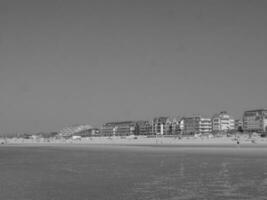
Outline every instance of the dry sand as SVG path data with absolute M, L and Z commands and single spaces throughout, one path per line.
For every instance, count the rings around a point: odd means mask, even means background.
M 175 137 L 147 137 L 143 136 L 133 137 L 95 137 L 76 139 L 23 139 L 19 138 L 5 139 L 7 140 L 0 139 L 1 144 L 90 144 L 113 145 L 162 145 L 166 146 L 171 145 L 180 146 L 184 145 L 188 146 L 193 145 L 201 146 L 201 145 L 205 146 L 209 145 L 213 146 L 242 145 L 267 146 L 267 138 L 255 137 L 250 138 L 245 135 L 237 138 L 233 136 L 229 137 L 223 136 L 225 137 L 185 137 L 181 138 Z

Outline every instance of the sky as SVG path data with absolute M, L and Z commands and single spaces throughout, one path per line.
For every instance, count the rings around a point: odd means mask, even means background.
M 82 1 L 76 0 L 0 0 L 0 132 L 11 133 L 50 131 L 57 130 L 76 124 L 90 124 L 98 127 L 105 122 L 125 120 L 149 120 L 157 116 L 177 116 L 197 114 L 210 115 L 225 110 L 236 118 L 240 118 L 245 110 L 267 108 L 267 1 L 263 0 L 179 0 L 86 0 Z

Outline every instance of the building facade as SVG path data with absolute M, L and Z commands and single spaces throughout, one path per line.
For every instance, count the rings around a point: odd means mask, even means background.
M 224 111 L 214 115 L 212 118 L 212 128 L 213 132 L 227 132 L 235 129 L 235 121 L 233 117 L 229 115 L 226 111 Z
M 172 119 L 171 122 L 171 127 L 169 128 L 171 136 L 172 135 L 179 135 L 180 133 L 180 119 L 182 118 L 178 117 L 176 117 Z
M 255 110 L 245 111 L 243 117 L 243 128 L 245 132 L 257 132 L 261 133 L 263 132 L 267 132 L 267 110 L 265 109 L 261 109 L 259 110 Z
M 168 117 L 157 117 L 153 119 L 152 124 L 152 133 L 155 135 L 167 135 L 168 127 L 170 122 L 169 121 Z
M 237 131 L 241 131 L 239 130 L 243 131 L 243 120 L 239 119 L 238 119 L 236 120 L 235 121 L 235 130 Z
M 205 118 L 201 116 L 194 116 L 192 117 L 184 117 L 183 120 L 183 129 L 182 134 L 184 135 L 188 135 L 203 134 L 201 135 L 210 134 L 212 131 L 212 122 L 210 118 Z
M 185 122 L 184 117 L 182 117 L 179 121 L 179 128 L 180 134 L 183 134 L 185 128 L 184 127 L 184 120 Z
M 155 135 L 177 135 L 179 130 L 179 120 L 175 118 L 163 117 L 157 117 L 153 119 L 152 124 L 152 133 Z
M 138 135 L 152 135 L 152 126 L 150 122 L 148 121 L 137 121 L 136 124 L 136 129 L 135 134 Z
M 105 123 L 101 128 L 101 135 L 106 136 L 123 136 L 134 135 L 136 132 L 136 123 L 133 121 L 124 121 L 122 122 L 113 122 Z

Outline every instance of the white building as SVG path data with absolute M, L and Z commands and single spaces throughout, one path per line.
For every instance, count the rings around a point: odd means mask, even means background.
M 179 122 L 179 127 L 181 134 L 184 130 L 184 120 L 185 122 L 184 118 L 181 118 Z
M 180 121 L 180 126 L 182 133 L 182 134 L 189 135 L 199 134 L 206 135 L 211 133 L 212 129 L 212 122 L 210 118 L 206 118 L 199 115 L 195 115 L 197 116 L 189 117 L 184 117 L 182 120 L 182 124 Z
M 244 131 L 249 132 L 257 132 L 261 133 L 263 132 L 267 132 L 267 109 L 262 109 L 258 110 L 253 110 L 245 111 L 243 117 L 243 125 Z
M 233 117 L 228 114 L 226 114 L 228 113 L 224 111 L 217 114 L 215 114 L 212 118 L 212 130 L 215 132 L 225 132 L 236 129 L 235 128 L 235 121 Z

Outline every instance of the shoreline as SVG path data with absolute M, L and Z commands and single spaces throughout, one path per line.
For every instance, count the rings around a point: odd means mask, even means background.
M 34 151 L 48 151 L 52 153 L 56 151 L 63 151 L 70 152 L 74 151 L 91 152 L 97 153 L 98 152 L 123 153 L 131 152 L 139 154 L 148 153 L 167 155 L 175 154 L 185 156 L 189 154 L 199 155 L 222 156 L 228 156 L 233 158 L 248 157 L 252 156 L 256 159 L 260 159 L 267 158 L 267 144 L 254 145 L 252 144 L 243 144 L 239 145 L 229 144 L 206 145 L 204 144 L 200 145 L 194 144 L 173 145 L 155 144 L 97 144 L 75 143 L 24 143 L 19 144 L 12 144 L 0 145 L 0 150 L 2 149 L 25 150 L 30 149 Z
M 43 146 L 47 145 L 55 146 L 59 145 L 62 146 L 66 145 L 67 146 L 73 145 L 92 146 L 98 145 L 105 146 L 133 146 L 140 147 L 144 146 L 159 147 L 250 147 L 267 148 L 267 138 L 259 138 L 261 137 L 253 138 L 249 138 L 245 136 L 237 137 L 217 137 L 209 138 L 191 137 L 187 137 L 180 139 L 172 137 L 149 137 L 139 136 L 134 138 L 130 137 L 120 137 L 116 136 L 114 137 L 96 137 L 76 139 L 23 139 L 17 138 L 5 139 L 0 139 L 1 144 L 0 146 L 23 146 L 27 145 L 31 146 Z

